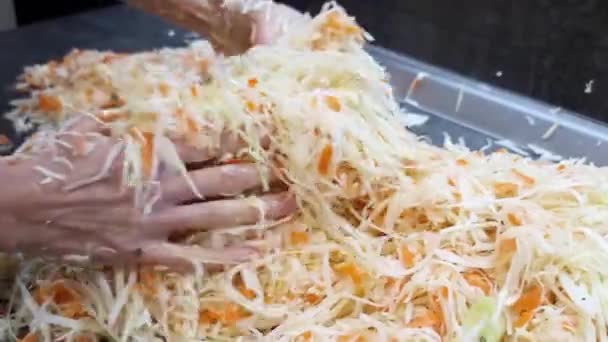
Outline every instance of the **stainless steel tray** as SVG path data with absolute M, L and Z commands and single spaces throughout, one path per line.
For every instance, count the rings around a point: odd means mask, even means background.
M 402 100 L 405 107 L 414 112 L 419 112 L 430 116 L 430 120 L 422 126 L 413 128 L 417 133 L 429 135 L 434 143 L 440 144 L 443 140 L 443 132 L 447 133 L 453 138 L 463 137 L 468 147 L 478 149 L 492 141 L 494 146 L 510 148 L 516 152 L 534 157 L 544 156 L 569 158 L 574 157 L 583 157 L 599 166 L 608 166 L 608 152 L 601 152 L 608 144 L 608 125 L 582 116 L 578 114 L 515 94 L 456 74 L 376 46 L 369 46 L 368 50 L 379 62 L 385 66 L 390 74 L 396 97 Z

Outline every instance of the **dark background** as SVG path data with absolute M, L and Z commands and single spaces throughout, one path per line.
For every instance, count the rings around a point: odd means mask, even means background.
M 339 1 L 376 39 L 377 44 L 480 80 L 600 119 L 608 122 L 608 96 L 603 94 L 608 84 L 608 0 L 564 0 L 560 1 L 540 0 L 380 0 L 373 1 L 357 0 Z M 25 25 L 36 21 L 115 3 L 111 0 L 15 0 L 19 25 Z M 316 12 L 324 1 L 320 0 L 287 0 L 287 2 L 301 10 Z M 585 84 L 594 79 L 592 93 L 585 93 Z

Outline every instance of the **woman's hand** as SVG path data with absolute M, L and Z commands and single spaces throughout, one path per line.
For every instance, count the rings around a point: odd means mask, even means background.
M 204 38 L 212 42 L 214 46 L 229 55 L 242 53 L 256 44 L 268 44 L 277 40 L 288 26 L 306 17 L 301 13 L 289 6 L 266 0 L 127 0 L 127 2 L 137 7 L 160 16 L 180 26 L 198 33 Z
M 121 141 L 102 134 L 103 125 L 88 117 L 83 117 L 70 129 L 57 134 L 54 149 L 46 149 L 27 160 L 0 159 L 0 177 L 3 187 L 0 193 L 0 246 L 3 251 L 60 257 L 86 256 L 95 262 L 114 263 L 161 264 L 181 267 L 188 264 L 190 260 L 208 263 L 226 263 L 244 261 L 256 253 L 254 249 L 238 246 L 220 250 L 214 250 L 168 242 L 172 234 L 192 230 L 208 230 L 256 223 L 262 219 L 261 212 L 270 220 L 289 215 L 295 208 L 295 202 L 288 193 L 266 194 L 255 200 L 233 197 L 245 191 L 261 188 L 260 176 L 254 164 L 238 164 L 215 166 L 189 171 L 189 175 L 203 198 L 219 198 L 212 201 L 193 201 L 196 197 L 184 177 L 166 172 L 161 165 L 149 199 L 142 199 L 146 203 L 153 203 L 145 215 L 135 204 L 134 189 L 121 185 L 123 161 Z M 226 135 L 220 150 L 198 150 L 181 146 L 179 153 L 186 162 L 198 162 L 212 159 L 226 152 L 233 152 L 242 147 L 234 136 Z

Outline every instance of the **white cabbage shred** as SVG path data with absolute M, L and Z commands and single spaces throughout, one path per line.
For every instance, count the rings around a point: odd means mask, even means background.
M 403 114 L 392 95 L 385 70 L 362 48 L 366 35 L 340 7 L 331 5 L 309 21 L 291 28 L 276 44 L 254 47 L 243 55 L 227 58 L 217 55 L 206 41 L 196 41 L 187 47 L 127 55 L 95 51 L 75 51 L 60 61 L 27 68 L 19 88 L 30 93 L 10 115 L 21 125 L 25 122 L 43 123 L 42 130 L 53 131 L 76 111 L 90 113 L 109 123 L 114 135 L 125 136 L 126 182 L 142 183 L 151 164 L 143 150 L 147 144 L 159 145 L 156 157 L 165 160 L 180 173 L 185 173 L 168 138 L 178 137 L 197 147 L 215 148 L 224 131 L 234 131 L 249 145 L 240 157 L 279 171 L 298 199 L 299 211 L 292 217 L 279 223 L 198 233 L 190 241 L 214 248 L 248 239 L 263 252 L 261 258 L 217 270 L 182 275 L 154 269 L 83 268 L 62 264 L 22 261 L 14 273 L 3 269 L 5 279 L 15 279 L 15 287 L 0 313 L 0 334 L 34 340 L 99 341 L 103 336 L 113 341 L 253 341 L 543 341 L 608 341 L 608 171 L 576 160 L 536 161 L 504 151 L 487 154 L 450 143 L 443 148 L 431 146 L 400 126 Z M 33 142 L 18 151 L 24 155 L 37 144 Z M 259 143 L 268 135 L 271 147 Z M 39 169 L 50 178 L 61 177 Z

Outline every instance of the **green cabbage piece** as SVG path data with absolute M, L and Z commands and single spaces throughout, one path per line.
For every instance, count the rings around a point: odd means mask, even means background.
M 466 331 L 470 331 L 481 324 L 481 328 L 478 332 L 477 336 L 480 342 L 499 342 L 502 337 L 505 333 L 506 329 L 504 317 L 500 316 L 495 320 L 492 319 L 497 309 L 496 301 L 490 297 L 482 297 L 469 308 L 465 314 L 463 320 L 463 326 Z

